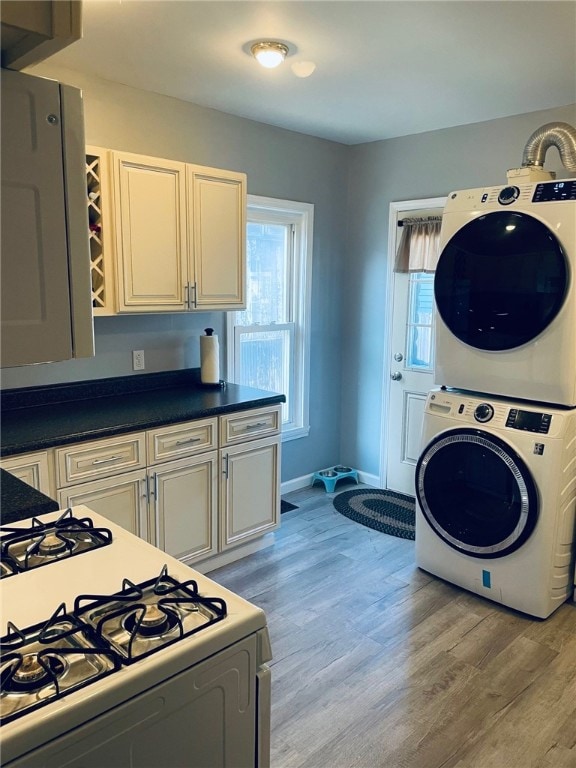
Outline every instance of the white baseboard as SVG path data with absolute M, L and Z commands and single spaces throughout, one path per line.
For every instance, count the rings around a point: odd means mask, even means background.
M 312 485 L 313 479 L 313 473 L 311 473 L 285 482 L 281 484 L 281 495 L 308 487 Z M 359 482 L 368 485 L 375 487 L 379 487 L 379 476 L 363 472 L 358 469 L 358 474 Z

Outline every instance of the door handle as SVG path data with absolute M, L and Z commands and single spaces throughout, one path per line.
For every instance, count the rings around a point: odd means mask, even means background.
M 398 381 L 402 379 L 402 373 L 398 371 L 396 371 L 390 374 L 390 378 L 395 381 Z

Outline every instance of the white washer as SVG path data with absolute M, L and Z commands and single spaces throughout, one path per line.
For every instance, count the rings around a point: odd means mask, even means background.
M 416 469 L 416 562 L 419 567 L 466 589 L 536 617 L 546 618 L 573 593 L 574 533 L 576 502 L 576 409 L 565 409 L 513 401 L 460 391 L 435 389 L 429 393 L 425 409 L 422 450 Z
M 444 211 L 441 234 L 441 251 L 435 275 L 435 294 L 438 316 L 436 342 L 436 384 L 505 396 L 571 406 L 576 406 L 576 179 L 467 190 L 451 193 Z

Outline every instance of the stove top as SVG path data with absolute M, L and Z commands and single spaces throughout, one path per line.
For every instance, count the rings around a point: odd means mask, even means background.
M 68 613 L 63 602 L 48 621 L 21 630 L 8 621 L 8 633 L 0 639 L 0 719 L 5 723 L 118 670 L 122 664 L 130 664 L 226 618 L 226 604 L 223 599 L 207 597 L 199 593 L 197 583 L 192 579 L 182 583 L 170 576 L 166 564 L 158 576 L 141 584 L 124 579 L 122 590 L 111 595 L 80 595 L 75 599 L 73 612 Z
M 78 519 L 74 517 L 71 509 L 68 509 L 57 518 L 48 522 L 43 522 L 35 518 L 23 528 L 2 526 L 0 530 L 0 553 L 1 563 L 0 574 L 2 578 L 43 566 L 111 544 L 113 535 L 109 529 L 95 526 L 89 517 Z
M 203 575 L 82 505 L 65 512 L 65 522 L 90 520 L 94 528 L 108 541 L 77 556 L 59 556 L 49 564 L 22 571 L 0 581 L 0 639 L 3 724 L 0 728 L 0 746 L 4 760 L 9 760 L 101 715 L 266 627 L 265 612 Z M 34 528 L 34 536 L 62 532 L 57 522 L 63 513 L 51 513 L 40 516 L 33 526 L 27 520 L 0 531 L 2 547 L 8 540 L 19 544 L 25 529 Z

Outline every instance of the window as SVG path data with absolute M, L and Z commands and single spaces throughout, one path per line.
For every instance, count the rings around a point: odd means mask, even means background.
M 247 218 L 247 307 L 245 311 L 228 313 L 228 378 L 235 383 L 285 394 L 286 402 L 283 406 L 283 439 L 294 439 L 308 434 L 309 346 L 313 216 L 314 206 L 311 204 L 249 196 Z
M 409 311 L 407 325 L 407 336 L 406 367 L 415 370 L 434 372 L 434 274 L 422 272 L 411 272 L 409 276 Z

